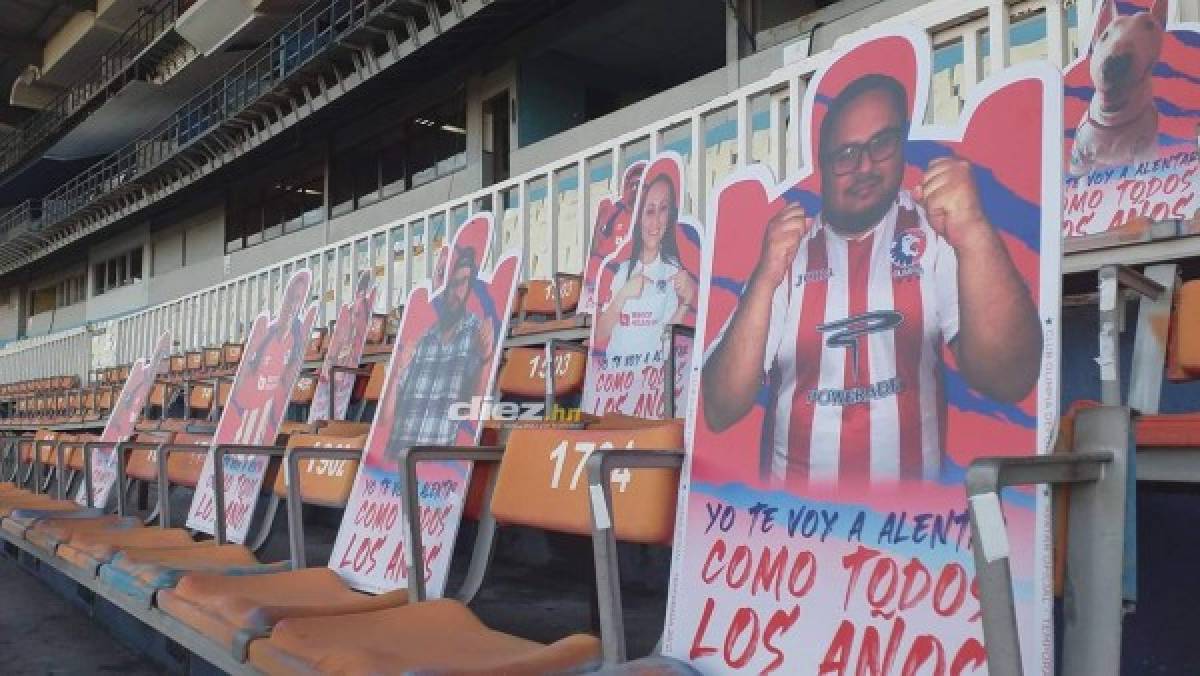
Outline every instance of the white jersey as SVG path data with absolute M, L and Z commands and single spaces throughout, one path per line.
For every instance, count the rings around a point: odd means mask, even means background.
M 921 207 L 904 191 L 874 230 L 857 239 L 841 238 L 819 220 L 800 246 L 788 278 L 774 293 L 764 369 L 772 393 L 767 415 L 765 470 L 778 479 L 802 477 L 827 482 L 842 477 L 868 477 L 872 480 L 936 477 L 940 468 L 946 410 L 942 381 L 942 347 L 958 334 L 957 260 L 953 249 L 932 230 Z
M 662 347 L 663 329 L 679 307 L 678 295 L 673 284 L 673 279 L 680 270 L 679 266 L 656 257 L 650 264 L 644 265 L 639 262 L 633 265 L 634 274 L 640 274 L 646 277 L 641 294 L 634 298 L 627 299 L 622 306 L 618 324 L 613 329 L 605 354 L 611 357 L 639 353 L 652 352 Z M 630 277 L 631 261 L 626 261 L 619 266 L 612 279 L 610 286 L 610 298 L 614 298 Z

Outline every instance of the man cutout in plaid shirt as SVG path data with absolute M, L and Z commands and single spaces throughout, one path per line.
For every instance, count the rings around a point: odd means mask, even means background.
M 418 340 L 410 354 L 402 354 L 401 381 L 397 384 L 394 414 L 386 458 L 395 461 L 400 449 L 416 445 L 453 443 L 459 422 L 447 419 L 450 406 L 469 400 L 478 393 L 494 348 L 493 331 L 490 322 L 484 321 L 467 309 L 471 281 L 477 277 L 478 266 L 472 246 L 457 249 L 451 274 L 440 296 L 440 310 L 437 322 Z

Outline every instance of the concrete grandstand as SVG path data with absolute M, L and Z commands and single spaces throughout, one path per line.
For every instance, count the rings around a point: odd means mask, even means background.
M 1200 0 L 312 0 L 0 0 L 0 78 L 11 91 L 0 111 L 0 585 L 16 598 L 0 625 L 0 672 L 79 673 L 95 668 L 181 673 L 816 673 L 883 673 L 1026 673 L 1036 661 L 1046 673 L 1200 673 L 1189 621 L 1199 592 L 1188 526 L 1200 515 L 1200 323 L 1199 71 L 1182 66 L 1200 51 Z M 705 244 L 732 179 L 801 177 L 777 199 L 803 204 L 806 160 L 832 161 L 800 122 L 831 101 L 815 88 L 842 55 L 876 35 L 918 35 L 929 90 L 909 98 L 927 104 L 903 125 L 957 133 L 1003 77 L 1067 72 L 1045 110 L 1066 113 L 1069 144 L 1108 127 L 1088 128 L 1089 63 L 1136 18 L 1139 44 L 1091 77 L 1120 77 L 1154 43 L 1144 75 L 1183 83 L 1151 94 L 1163 152 L 1137 170 L 1168 177 L 1113 215 L 1088 191 L 1106 170 L 1054 166 L 1056 243 L 1052 284 L 1032 288 L 1055 368 L 1002 407 L 968 377 L 956 392 L 1003 442 L 1011 424 L 1044 441 L 1044 448 L 947 456 L 938 478 L 960 495 L 961 561 L 978 575 L 963 587 L 980 612 L 945 631 L 966 647 L 939 666 L 877 606 L 878 632 L 839 655 L 828 638 L 785 667 L 752 661 L 759 626 L 678 638 L 682 597 L 687 495 L 701 484 L 688 457 L 710 390 L 697 393 L 706 361 L 728 328 L 705 294 L 722 285 L 750 294 Z M 639 270 L 637 291 L 669 296 L 669 319 L 642 361 L 612 357 L 638 313 L 606 316 Z M 653 264 L 618 263 L 625 228 L 641 233 L 644 205 L 663 176 L 671 187 L 669 238 Z M 813 390 L 845 408 L 902 393 L 900 375 L 888 384 Z M 773 365 L 755 381 L 751 426 L 768 439 L 777 374 Z M 886 135 L 846 144 L 853 172 L 887 161 Z M 896 234 L 889 265 L 918 276 L 925 244 Z M 643 391 L 601 374 L 607 364 L 658 366 Z M 453 394 L 419 392 L 420 373 L 456 377 Z M 833 267 L 801 273 L 793 288 L 834 276 Z M 758 488 L 805 496 L 792 478 Z M 1044 626 L 1030 624 L 1032 599 L 1046 602 Z M 760 661 L 776 636 L 764 615 Z M 783 575 L 764 559 L 754 584 Z M 595 393 L 631 390 L 636 407 Z M 950 350 L 935 372 L 959 370 Z M 830 346 L 830 320 L 813 319 Z M 773 459 L 756 449 L 764 478 Z

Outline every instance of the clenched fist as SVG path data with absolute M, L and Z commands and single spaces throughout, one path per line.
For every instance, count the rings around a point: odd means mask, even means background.
M 672 277 L 672 285 L 677 296 L 680 306 L 695 307 L 697 290 L 696 285 L 689 273 L 684 270 L 681 270 Z
M 983 211 L 977 187 L 971 172 L 971 164 L 965 160 L 955 157 L 933 159 L 921 182 L 913 192 L 914 197 L 924 206 L 930 226 L 955 249 L 964 238 L 985 231 L 989 226 Z
M 812 226 L 802 206 L 790 204 L 768 221 L 763 240 L 759 261 L 750 278 L 749 285 L 765 285 L 766 289 L 774 290 L 786 279 L 801 242 Z

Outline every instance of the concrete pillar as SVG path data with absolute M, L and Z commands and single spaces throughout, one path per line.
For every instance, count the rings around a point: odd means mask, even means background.
M 483 141 L 484 135 L 484 107 L 483 84 L 478 74 L 472 74 L 467 77 L 465 88 L 466 123 L 466 182 L 473 186 L 483 186 L 484 149 Z

